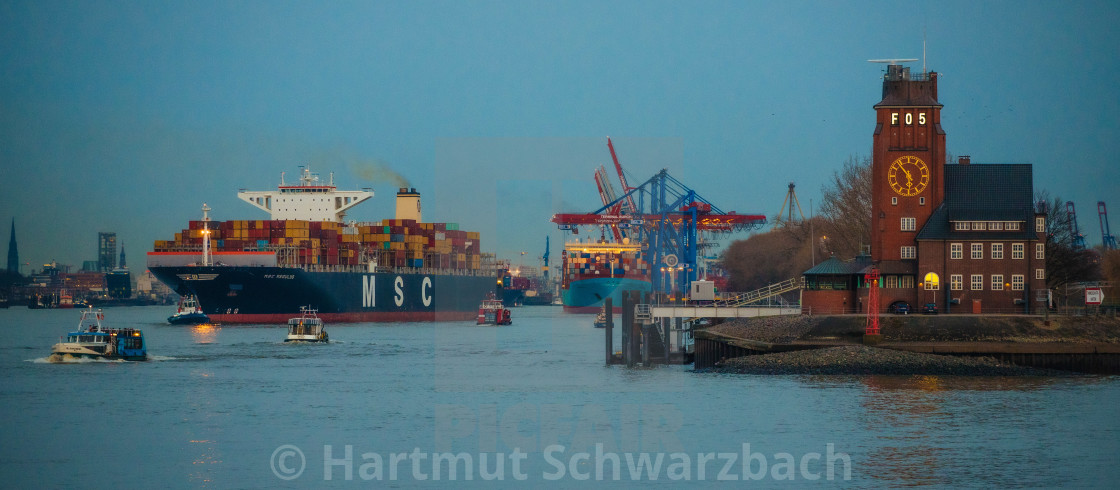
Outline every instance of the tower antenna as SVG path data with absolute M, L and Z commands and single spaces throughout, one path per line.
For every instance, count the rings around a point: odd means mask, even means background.
M 923 49 L 922 58 L 923 68 L 922 72 L 924 74 L 928 73 L 926 63 L 926 28 L 927 27 L 923 26 Z

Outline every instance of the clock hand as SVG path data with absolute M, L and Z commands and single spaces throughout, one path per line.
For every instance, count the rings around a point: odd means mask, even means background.
M 908 187 L 912 186 L 913 181 L 911 173 L 906 170 L 905 169 L 905 168 L 900 166 L 900 168 L 904 173 L 906 176 L 908 184 Z

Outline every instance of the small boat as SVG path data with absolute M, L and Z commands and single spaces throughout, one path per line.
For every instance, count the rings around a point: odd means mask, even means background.
M 142 333 L 139 329 L 127 328 L 114 328 L 104 327 L 101 323 L 104 318 L 103 310 L 90 308 L 83 310 L 77 331 L 69 333 L 52 347 L 52 356 L 67 356 L 108 359 L 139 360 L 147 360 L 146 347 Z
M 323 323 L 317 316 L 317 310 L 306 307 L 301 307 L 301 316 L 296 318 L 291 318 L 288 322 L 288 332 L 285 342 L 299 341 L 300 342 L 328 342 L 329 338 L 324 329 Z
M 512 322 L 510 311 L 504 307 L 501 299 L 497 299 L 492 292 L 481 304 L 479 308 L 477 320 L 477 325 L 510 325 Z
M 175 325 L 193 325 L 209 323 L 210 319 L 206 314 L 204 314 L 196 299 L 193 295 L 181 296 L 178 307 L 177 312 L 167 319 L 168 323 Z
M 594 323 L 594 328 L 604 328 L 607 326 L 608 320 L 605 310 L 601 310 L 597 314 Z

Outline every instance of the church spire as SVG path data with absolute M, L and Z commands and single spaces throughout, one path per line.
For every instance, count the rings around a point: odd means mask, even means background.
M 9 272 L 19 273 L 19 261 L 17 244 L 15 234 L 14 218 L 13 217 L 11 227 L 11 232 L 8 253 L 8 257 L 7 268 Z

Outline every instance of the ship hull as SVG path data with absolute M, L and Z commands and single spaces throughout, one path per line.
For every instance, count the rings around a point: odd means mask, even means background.
M 562 299 L 565 313 L 597 313 L 601 310 L 604 300 L 608 297 L 612 298 L 613 313 L 622 313 L 622 292 L 629 290 L 649 291 L 651 287 L 650 281 L 639 279 L 620 277 L 614 278 L 590 278 L 571 281 L 566 289 L 562 289 Z
M 301 307 L 316 309 L 319 317 L 328 322 L 423 322 L 469 320 L 475 318 L 479 302 L 494 289 L 495 277 L 483 275 L 451 275 L 385 272 L 313 272 L 290 267 L 216 266 L 154 266 L 149 270 L 162 282 L 181 294 L 195 294 L 203 312 L 213 321 L 223 323 L 286 323 L 291 318 L 299 315 Z

